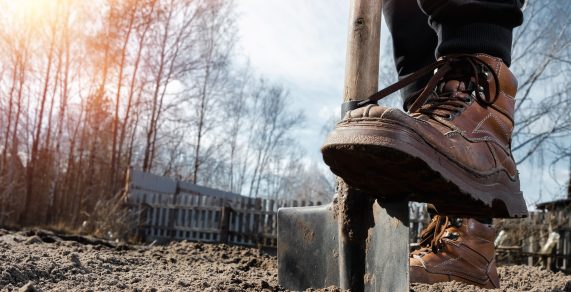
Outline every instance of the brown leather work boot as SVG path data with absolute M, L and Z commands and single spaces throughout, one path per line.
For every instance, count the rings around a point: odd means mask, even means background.
M 410 283 L 425 283 L 430 284 L 454 280 L 486 288 L 496 288 L 500 287 L 495 261 L 495 253 L 494 246 L 495 230 L 491 225 L 480 223 L 477 219 L 467 218 L 454 218 L 437 215 L 421 235 L 421 249 L 411 252 L 409 261 Z
M 371 104 L 349 111 L 328 137 L 322 149 L 324 160 L 335 174 L 341 177 L 352 187 L 379 194 L 379 197 L 405 199 L 435 204 L 440 209 L 448 210 L 447 215 L 460 215 L 474 217 L 523 217 L 528 215 L 511 149 L 511 137 L 514 124 L 514 109 L 517 80 L 501 59 L 482 54 L 447 56 L 371 96 L 360 104 L 375 102 L 421 77 L 438 69 L 423 91 L 410 105 L 408 113 L 392 108 Z

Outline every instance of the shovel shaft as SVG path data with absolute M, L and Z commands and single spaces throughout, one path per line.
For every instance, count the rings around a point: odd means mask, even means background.
M 397 292 L 409 290 L 408 259 L 408 201 L 382 202 L 374 198 L 379 198 L 378 194 L 367 194 L 349 187 L 342 179 L 337 178 L 337 198 L 329 205 L 317 207 L 291 208 L 280 209 L 278 213 L 278 278 L 280 285 L 291 290 L 304 290 L 308 288 L 323 288 L 332 285 L 353 291 Z M 381 0 L 350 0 L 350 18 L 347 48 L 344 96 L 345 105 L 352 105 L 376 92 L 378 88 L 381 10 Z
M 408 291 L 408 205 L 407 201 L 392 203 L 383 203 L 375 204 L 374 198 L 379 194 L 367 194 L 348 187 L 342 179 L 338 178 L 338 192 L 337 209 L 341 212 L 337 215 L 339 239 L 339 283 L 341 288 L 353 291 Z M 380 50 L 381 12 L 382 0 L 351 0 L 347 47 L 344 93 L 344 102 L 363 100 L 378 91 Z
M 349 27 L 348 31 L 346 61 L 344 89 L 344 101 L 359 100 L 364 99 L 378 91 L 379 63 L 380 41 L 381 11 L 381 0 L 350 0 L 350 6 Z
M 381 10 L 382 0 L 351 0 L 347 44 L 344 90 L 344 101 L 354 101 L 364 99 L 378 91 L 380 40 Z M 340 288 L 356 291 L 363 291 L 364 287 L 365 260 L 366 256 L 364 243 L 367 237 L 368 219 L 372 217 L 372 204 L 369 200 L 370 196 L 351 189 L 340 179 L 338 179 L 339 198 L 338 203 L 342 213 L 339 217 L 339 273 Z

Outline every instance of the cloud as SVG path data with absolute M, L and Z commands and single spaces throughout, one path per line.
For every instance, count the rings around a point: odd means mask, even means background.
M 246 0 L 237 2 L 240 15 L 239 25 L 241 36 L 240 45 L 251 60 L 253 67 L 265 75 L 280 79 L 284 79 L 296 84 L 318 84 L 322 86 L 332 86 L 332 83 L 342 79 L 344 67 L 346 28 L 348 5 L 341 1 L 318 1 L 296 0 L 281 1 L 273 0 Z

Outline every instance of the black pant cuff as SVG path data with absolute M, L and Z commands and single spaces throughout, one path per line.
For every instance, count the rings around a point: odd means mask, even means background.
M 468 24 L 440 24 L 435 26 L 439 37 L 436 55 L 438 57 L 450 54 L 465 53 L 473 54 L 476 53 L 483 53 L 502 58 L 504 62 L 508 67 L 511 63 L 512 29 L 500 25 L 488 23 L 470 23 Z

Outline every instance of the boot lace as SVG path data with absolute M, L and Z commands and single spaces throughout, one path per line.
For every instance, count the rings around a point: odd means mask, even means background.
M 431 252 L 437 253 L 441 250 L 444 243 L 443 238 L 451 239 L 455 239 L 459 237 L 457 233 L 447 230 L 452 226 L 459 228 L 462 223 L 462 219 L 447 216 L 435 215 L 429 225 L 421 232 L 419 244 L 420 244 L 421 248 L 412 252 L 411 257 L 416 255 L 421 256 Z
M 422 92 L 413 100 L 409 110 L 410 113 L 419 113 L 433 117 L 438 116 L 451 120 L 465 109 L 466 105 L 476 101 L 483 106 L 489 106 L 495 102 L 499 94 L 498 78 L 493 68 L 483 61 L 472 55 L 467 55 L 463 54 L 443 57 L 434 63 L 423 68 L 365 99 L 357 104 L 360 106 L 376 102 L 432 72 L 436 71 Z M 463 80 L 462 90 L 444 91 L 444 84 L 450 80 Z M 489 91 L 489 85 L 486 81 L 490 73 L 492 75 L 496 84 L 494 96 L 490 96 Z M 459 74 L 453 70 L 458 68 L 462 68 L 467 70 L 467 74 Z

